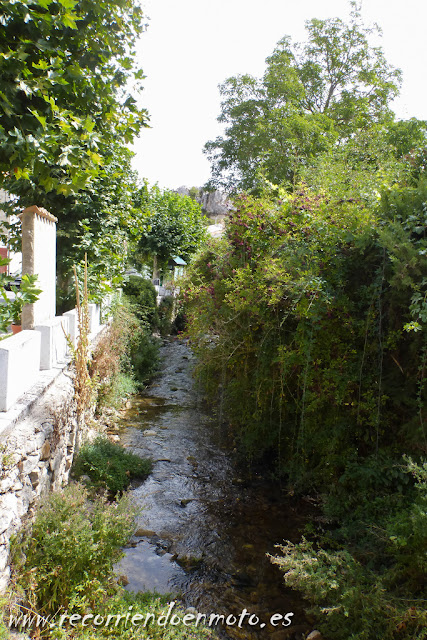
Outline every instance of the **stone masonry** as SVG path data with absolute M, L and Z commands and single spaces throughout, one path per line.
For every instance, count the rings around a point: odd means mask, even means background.
M 56 491 L 66 485 L 74 454 L 85 434 L 78 433 L 73 402 L 73 387 L 72 378 L 68 369 L 64 369 L 54 380 L 47 390 L 43 393 L 31 404 L 31 399 L 27 398 L 31 405 L 27 415 L 10 424 L 1 434 L 0 441 L 0 593 L 4 591 L 8 583 L 10 572 L 8 565 L 10 539 L 21 527 L 26 518 L 31 516 L 38 501 L 51 490 Z

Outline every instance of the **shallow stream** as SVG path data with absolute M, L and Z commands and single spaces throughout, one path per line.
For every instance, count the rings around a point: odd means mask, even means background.
M 284 497 L 279 487 L 262 480 L 236 464 L 232 453 L 223 441 L 217 419 L 210 414 L 196 391 L 192 375 L 193 356 L 185 342 L 169 341 L 162 348 L 163 365 L 161 373 L 145 394 L 134 399 L 127 410 L 120 429 L 120 439 L 123 445 L 143 457 L 149 457 L 154 461 L 153 472 L 146 481 L 133 489 L 133 497 L 141 508 L 136 532 L 117 571 L 128 578 L 127 590 L 148 590 L 175 594 L 186 607 L 194 607 L 198 612 L 240 616 L 244 609 L 259 616 L 259 623 L 251 625 L 228 624 L 220 631 L 224 638 L 297 638 L 310 629 L 303 615 L 300 596 L 285 588 L 280 570 L 269 562 L 266 553 L 276 553 L 274 545 L 286 539 L 296 541 L 310 511 L 310 505 Z M 274 613 L 285 615 L 291 612 L 295 614 L 272 626 L 269 621 Z

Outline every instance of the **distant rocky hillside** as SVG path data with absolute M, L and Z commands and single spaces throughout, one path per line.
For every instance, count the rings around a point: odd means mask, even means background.
M 217 222 L 229 214 L 231 208 L 231 204 L 226 195 L 222 192 L 218 191 L 208 192 L 196 187 L 189 188 L 184 186 L 177 188 L 177 193 L 189 196 L 195 199 L 202 207 L 203 213 L 210 218 L 215 218 Z

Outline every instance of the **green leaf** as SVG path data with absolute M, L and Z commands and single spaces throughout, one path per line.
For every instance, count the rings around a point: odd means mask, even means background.
M 63 16 L 62 17 L 62 21 L 65 26 L 75 30 L 77 29 L 76 20 L 79 20 L 80 18 L 75 17 L 74 18 L 72 14 L 67 13 Z
M 66 9 L 74 9 L 77 4 L 77 0 L 58 0 L 61 5 Z
M 37 111 L 33 110 L 30 110 L 30 111 L 36 118 L 40 123 L 42 125 L 43 129 L 46 129 L 47 120 L 46 117 L 40 115 Z
M 95 123 L 91 116 L 87 116 L 87 117 L 84 123 L 84 128 L 90 133 L 92 132 L 95 126 Z

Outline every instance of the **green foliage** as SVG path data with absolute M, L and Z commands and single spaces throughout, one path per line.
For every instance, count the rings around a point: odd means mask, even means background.
M 31 610 L 46 614 L 54 614 L 60 609 L 75 606 L 84 599 L 93 606 L 99 605 L 99 588 L 110 576 L 114 564 L 121 555 L 120 549 L 127 541 L 134 529 L 134 511 L 127 496 L 109 505 L 104 498 L 98 497 L 89 505 L 86 490 L 79 485 L 69 485 L 62 493 L 52 493 L 39 509 L 31 529 L 24 530 L 15 546 L 15 569 L 21 586 L 25 588 Z
M 144 290 L 148 294 L 147 299 L 149 303 L 145 313 L 146 319 L 141 321 L 136 314 L 144 315 L 144 311 L 136 304 L 136 308 L 126 303 L 126 300 L 122 300 L 117 315 L 116 334 L 120 334 L 122 338 L 126 338 L 126 345 L 122 352 L 120 368 L 122 372 L 132 377 L 135 381 L 137 387 L 141 387 L 150 380 L 158 368 L 159 358 L 159 344 L 157 339 L 152 336 L 151 329 L 147 322 L 153 309 L 151 305 L 150 295 L 151 285 Z M 114 339 L 111 343 L 115 344 Z
M 172 324 L 171 333 L 175 336 L 186 331 L 187 325 L 187 314 L 185 305 L 183 300 L 179 298 L 176 298 L 175 301 L 176 314 Z
M 25 304 L 31 304 L 37 301 L 42 291 L 35 285 L 38 278 L 36 274 L 31 275 L 23 274 L 21 279 L 21 283 L 19 287 L 13 285 L 15 278 L 8 276 L 0 272 L 0 296 L 2 299 L 0 306 L 0 333 L 6 333 L 10 324 L 13 323 L 19 325 L 21 324 L 21 317 L 23 308 Z M 13 298 L 8 298 L 5 288 L 6 284 L 14 294 Z M 4 266 L 8 264 L 9 260 L 0 258 L 0 266 Z
M 134 311 L 137 317 L 150 328 L 153 332 L 157 330 L 159 321 L 157 306 L 157 293 L 151 280 L 137 276 L 129 276 L 122 286 L 123 292 L 129 300 L 133 306 Z
M 98 408 L 105 407 L 110 407 L 118 409 L 122 408 L 124 399 L 128 398 L 138 392 L 138 385 L 135 380 L 131 375 L 120 372 L 118 372 L 110 381 L 107 388 L 103 388 L 102 397 L 98 396 Z
M 279 467 L 299 486 L 329 486 L 341 476 L 349 459 L 377 454 L 378 450 L 415 453 L 425 448 L 425 327 L 421 324 L 426 272 L 424 235 L 413 231 L 418 228 L 417 199 L 423 201 L 423 183 L 415 187 L 403 187 L 395 193 L 411 197 L 405 216 L 395 213 L 385 198 L 382 202 L 387 214 L 352 197 L 338 199 L 302 186 L 293 195 L 273 200 L 254 199 L 244 195 L 237 199 L 222 242 L 211 244 L 196 260 L 190 270 L 186 295 L 190 319 L 189 333 L 199 355 L 199 374 L 214 394 L 220 380 L 223 405 L 228 412 L 233 432 L 249 455 L 273 454 Z M 420 331 L 403 330 L 411 319 L 419 323 Z
M 124 640 L 139 640 L 142 636 L 148 640 L 199 640 L 217 637 L 210 630 L 194 625 L 160 626 L 151 621 L 166 614 L 169 608 L 166 596 L 148 593 L 129 593 L 119 586 L 113 573 L 113 565 L 121 556 L 120 548 L 126 543 L 134 528 L 134 511 L 127 496 L 109 505 L 102 497 L 89 502 L 86 490 L 79 485 L 71 485 L 61 493 L 53 494 L 42 504 L 36 515 L 33 526 L 28 525 L 14 544 L 14 566 L 13 587 L 4 617 L 4 624 L 0 623 L 0 637 L 10 638 L 10 630 L 5 627 L 11 616 L 18 623 L 26 615 L 35 622 L 39 615 L 39 624 L 31 629 L 27 625 L 22 630 L 36 637 L 54 640 L 101 640 L 119 637 Z M 56 625 L 43 624 L 43 616 L 53 615 Z M 92 623 L 96 614 L 106 622 L 100 626 Z M 73 614 L 80 615 L 80 622 L 68 621 Z M 183 617 L 183 611 L 176 607 L 173 611 Z M 61 623 L 61 616 L 68 613 L 68 618 Z M 148 615 L 149 625 L 142 626 Z M 135 614 L 137 623 L 130 623 Z
M 142 322 L 133 311 L 135 307 L 130 305 L 125 298 L 113 302 L 112 315 L 112 320 L 108 328 L 99 341 L 93 353 L 90 365 L 90 376 L 97 389 L 97 405 L 99 412 L 104 407 L 120 407 L 124 397 L 133 393 L 151 378 L 157 369 L 158 363 L 158 342 L 151 336 L 151 329 L 146 322 Z M 144 315 L 144 311 L 140 309 L 140 314 Z M 149 308 L 145 317 L 149 317 Z
M 194 187 L 194 186 L 189 189 L 189 195 L 193 200 L 197 200 L 200 194 L 200 190 L 198 187 Z
M 401 73 L 386 62 L 381 48 L 373 46 L 368 42 L 377 29 L 364 26 L 356 6 L 352 3 L 353 9 L 348 24 L 337 18 L 324 20 L 312 19 L 306 23 L 307 42 L 293 44 L 288 36 L 281 39 L 270 57 L 263 78 L 259 79 L 246 75 L 229 78 L 220 87 L 223 100 L 218 120 L 226 125 L 225 135 L 207 143 L 205 149 L 212 165 L 211 186 L 233 189 L 259 189 L 262 175 L 277 184 L 292 184 L 300 170 L 312 164 L 320 153 L 336 150 L 356 133 L 393 120 L 388 104 L 397 95 Z M 400 133 L 395 126 L 394 133 L 399 151 L 408 131 Z
M 1 599 L 0 602 L 0 640 L 9 640 L 10 636 L 10 630 L 6 623 L 6 615 L 5 611 L 7 604 L 7 599 Z
M 186 261 L 200 246 L 205 236 L 205 232 L 200 205 L 188 196 L 184 196 L 169 190 L 161 190 L 155 185 L 150 191 L 145 193 L 142 208 L 145 214 L 142 224 L 142 228 L 138 243 L 137 251 L 145 261 L 154 256 L 158 258 L 159 266 L 164 266 L 171 257 L 180 256 Z
M 160 318 L 159 326 L 160 332 L 162 336 L 170 335 L 172 328 L 172 320 L 174 308 L 175 300 L 174 296 L 165 296 L 161 301 L 159 305 L 159 320 Z
M 265 473 L 285 477 L 292 491 L 314 491 L 322 496 L 324 518 L 310 529 L 318 537 L 282 547 L 284 556 L 273 560 L 283 569 L 287 585 L 302 591 L 324 636 L 336 640 L 410 639 L 427 637 L 425 600 L 426 540 L 426 434 L 427 294 L 426 180 L 425 123 L 411 120 L 404 123 L 376 123 L 312 159 L 305 150 L 300 157 L 305 182 L 295 185 L 292 195 L 260 174 L 257 185 L 263 197 L 238 196 L 222 240 L 211 242 L 190 266 L 185 294 L 189 320 L 188 333 L 198 356 L 198 375 L 211 398 L 220 400 L 220 417 L 226 417 L 232 437 L 248 458 L 263 458 Z M 402 455 L 409 454 L 417 461 L 402 465 Z
M 82 623 L 76 625 L 73 629 L 58 629 L 50 631 L 48 637 L 54 640 L 68 640 L 71 633 L 73 640 L 121 640 L 212 640 L 217 638 L 216 632 L 199 625 L 183 624 L 160 626 L 153 622 L 166 615 L 169 609 L 169 603 L 170 597 L 160 595 L 156 593 L 143 592 L 133 593 L 120 589 L 108 593 L 109 597 L 104 603 L 101 609 L 97 609 L 105 619 L 112 615 L 110 624 L 96 627 L 87 622 L 85 627 Z M 184 612 L 179 606 L 175 605 L 172 612 L 178 614 L 182 619 Z M 136 616 L 137 623 L 132 625 L 132 617 Z M 148 619 L 148 624 L 144 626 L 145 619 Z M 116 627 L 116 620 L 120 621 Z
M 88 475 L 96 487 L 107 488 L 112 495 L 123 492 L 134 478 L 145 479 L 151 470 L 151 462 L 127 451 L 121 445 L 110 442 L 107 438 L 99 436 L 94 442 L 83 446 L 80 450 L 74 464 L 73 473 L 78 480 L 83 475 Z
M 0 97 L 0 168 L 2 173 L 11 174 L 18 181 L 33 181 L 47 192 L 54 190 L 65 195 L 81 190 L 100 169 L 107 146 L 118 139 L 128 144 L 147 121 L 147 112 L 138 107 L 134 96 L 128 92 L 131 79 L 137 92 L 143 72 L 135 66 L 135 44 L 144 27 L 143 11 L 130 0 L 73 0 L 61 2 L 17 0 L 3 3 L 1 8 L 0 65 L 1 92 Z
M 17 195 L 6 207 L 8 214 L 19 212 L 25 207 L 35 202 L 43 203 L 44 207 L 57 216 L 57 273 L 58 277 L 57 306 L 62 311 L 69 310 L 75 302 L 71 276 L 73 265 L 77 265 L 79 280 L 83 280 L 83 260 L 86 253 L 89 261 L 88 283 L 92 301 L 100 302 L 103 297 L 121 284 L 128 260 L 128 255 L 135 246 L 139 231 L 141 214 L 137 208 L 138 203 L 135 194 L 140 187 L 136 174 L 131 168 L 131 152 L 116 143 L 110 146 L 105 162 L 99 172 L 85 188 L 69 195 L 59 194 L 55 191 L 45 193 L 43 187 L 34 182 L 22 181 L 16 184 L 10 180 L 4 181 L 4 187 Z M 8 244 L 12 244 L 16 250 L 20 250 L 21 233 L 19 224 L 13 225 L 6 223 L 5 227 L 9 234 Z
M 61 311 L 69 309 L 73 302 L 72 283 L 72 264 L 80 264 L 86 252 L 90 266 L 89 285 L 94 300 L 98 302 L 111 286 L 116 287 L 126 267 L 127 254 L 135 242 L 139 227 L 133 197 L 140 187 L 130 165 L 132 154 L 127 147 L 148 120 L 147 112 L 137 105 L 136 95 L 141 89 L 142 72 L 135 64 L 135 45 L 145 25 L 141 8 L 132 0 L 69 0 L 62 2 L 17 0 L 3 3 L 0 12 L 0 162 L 1 186 L 15 197 L 4 207 L 8 215 L 36 203 L 54 213 L 58 219 L 58 306 Z M 19 250 L 20 232 L 16 225 L 5 223 L 15 249 Z
M 355 538 L 349 542 L 348 531 L 344 532 L 347 549 L 322 548 L 304 539 L 297 545 L 288 543 L 280 548 L 283 555 L 272 558 L 273 563 L 278 565 L 284 573 L 286 584 L 301 591 L 310 604 L 310 609 L 320 620 L 320 627 L 324 634 L 334 640 L 370 640 L 377 637 L 383 640 L 427 638 L 427 618 L 424 583 L 427 561 L 427 467 L 425 463 L 421 466 L 409 461 L 404 471 L 409 472 L 416 477 L 415 491 L 410 498 L 396 504 L 391 494 L 384 502 L 382 512 L 373 521 L 369 493 L 362 496 L 363 489 L 358 487 L 357 492 L 366 521 L 376 523 L 365 525 L 373 539 L 371 546 L 367 549 Z M 338 534 L 349 525 L 347 518 Z M 337 532 L 333 531 L 331 535 L 336 539 Z
M 142 332 L 135 337 L 129 356 L 133 373 L 137 382 L 140 387 L 147 383 L 153 376 L 158 369 L 159 361 L 159 341 L 154 337 L 146 333 Z

